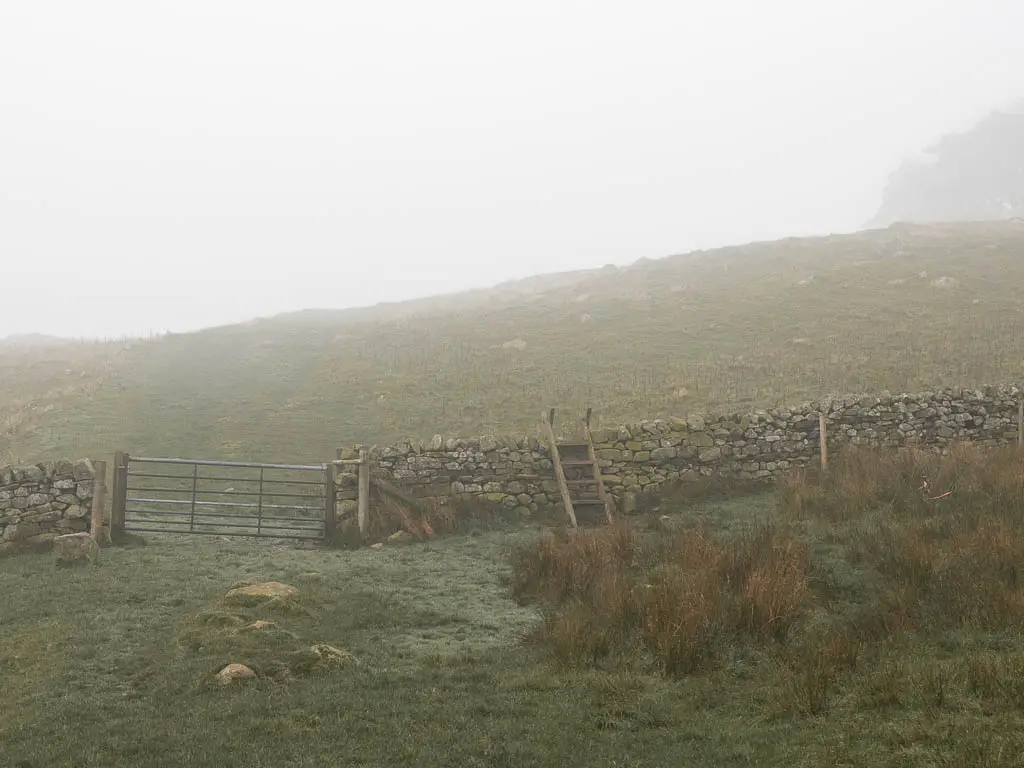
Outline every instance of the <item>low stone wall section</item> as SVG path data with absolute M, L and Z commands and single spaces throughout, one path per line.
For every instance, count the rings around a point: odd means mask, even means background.
M 991 446 L 1018 441 L 1018 409 L 1023 390 L 1014 385 L 974 390 L 943 390 L 919 393 L 846 396 L 790 407 L 740 414 L 652 420 L 594 432 L 595 447 L 606 483 L 621 512 L 630 512 L 640 494 L 654 492 L 666 483 L 707 477 L 770 482 L 781 473 L 819 461 L 819 413 L 824 412 L 830 453 L 849 445 L 943 447 L 958 441 L 972 441 Z M 369 459 L 395 483 L 419 498 L 452 499 L 499 505 L 526 516 L 561 503 L 548 448 L 537 438 L 507 438 L 445 439 L 438 435 L 432 441 L 371 448 Z M 342 496 L 340 513 L 344 518 L 354 512 L 354 502 Z
M 48 549 L 54 538 L 63 534 L 86 531 L 89 527 L 95 473 L 91 460 L 83 459 L 76 462 L 62 460 L 21 467 L 0 467 L 0 554 L 24 548 L 31 549 Z

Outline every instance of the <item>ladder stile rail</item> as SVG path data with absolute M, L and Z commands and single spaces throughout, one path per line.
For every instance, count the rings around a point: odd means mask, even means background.
M 601 470 L 596 454 L 590 425 L 591 421 L 592 409 L 588 406 L 584 420 L 584 432 L 588 447 L 588 453 L 593 465 L 594 476 L 596 480 L 598 496 L 604 507 L 606 517 L 609 524 L 614 524 L 615 516 L 612 500 L 605 487 Z
M 573 528 L 577 528 L 578 524 L 572 499 L 567 485 L 556 438 L 553 428 L 555 409 L 551 408 L 550 412 L 542 413 L 542 421 L 548 441 L 553 465 L 565 509 Z

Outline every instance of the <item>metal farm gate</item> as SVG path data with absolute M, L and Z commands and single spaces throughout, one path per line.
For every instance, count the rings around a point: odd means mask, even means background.
M 131 532 L 194 534 L 323 540 L 331 534 L 335 496 L 332 465 L 297 465 L 139 457 L 118 453 L 115 458 L 112 521 L 114 530 Z

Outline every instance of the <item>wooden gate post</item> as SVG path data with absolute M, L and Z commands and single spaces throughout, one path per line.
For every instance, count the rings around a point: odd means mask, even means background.
M 125 523 L 129 456 L 124 452 L 116 452 L 114 460 L 112 482 L 113 487 L 112 492 L 109 532 L 112 541 L 116 542 L 119 538 L 123 538 L 125 531 Z
M 828 470 L 828 455 L 827 432 L 825 415 L 823 411 L 819 411 L 819 433 L 820 455 L 821 468 L 823 472 Z
M 325 541 L 329 544 L 333 543 L 336 521 L 336 485 L 335 466 L 331 461 L 323 465 L 325 489 L 324 532 Z
M 107 461 L 103 460 L 97 460 L 93 462 L 94 468 L 93 491 L 90 526 L 90 532 L 93 539 L 99 546 L 108 546 L 111 542 L 109 533 L 104 526 L 104 522 L 107 486 L 106 481 Z
M 358 476 L 358 524 L 360 536 L 365 538 L 369 531 L 370 469 L 368 451 L 364 448 L 360 448 L 359 453 Z

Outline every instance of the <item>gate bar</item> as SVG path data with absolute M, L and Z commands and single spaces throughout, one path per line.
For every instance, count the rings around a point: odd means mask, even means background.
M 149 478 L 182 479 L 187 480 L 191 479 L 191 475 L 175 475 L 133 472 L 130 474 L 134 478 Z M 265 478 L 265 482 L 276 484 L 309 485 L 323 485 L 323 481 L 312 481 L 287 479 Z M 258 478 L 254 477 L 243 478 L 233 477 L 225 477 L 205 476 L 201 475 L 197 479 L 202 480 L 225 482 L 257 482 Z
M 129 523 L 126 530 L 134 530 L 141 526 L 157 527 L 164 526 L 173 526 L 166 531 L 188 534 L 205 530 L 217 530 L 229 535 L 238 530 L 248 531 L 258 535 L 273 537 L 280 531 L 296 533 L 321 534 L 325 531 L 322 522 L 314 526 L 272 525 L 264 523 L 260 531 L 256 531 L 256 523 L 203 523 L 193 529 L 189 529 L 186 521 L 178 521 L 159 519 L 139 519 Z
M 207 531 L 203 530 L 183 531 L 175 531 L 152 528 L 141 528 L 131 527 L 126 530 L 134 532 L 145 532 L 190 535 L 206 535 L 263 538 L 272 539 L 290 539 L 312 541 L 318 541 L 322 540 L 322 535 L 312 536 L 305 536 L 289 534 L 276 534 L 272 535 L 264 533 L 263 534 L 249 533 L 230 533 L 222 531 Z
M 308 470 L 323 471 L 323 465 L 294 465 L 238 462 L 205 460 L 194 460 L 171 458 L 160 458 L 131 456 L 129 461 L 141 463 L 157 463 L 206 466 L 241 467 L 290 470 Z
M 219 501 L 195 501 L 192 507 L 217 507 L 261 509 L 285 509 L 298 510 L 319 511 L 319 506 L 301 505 L 277 505 Z M 158 499 L 152 498 L 130 497 L 127 502 L 163 504 L 189 504 L 189 499 Z M 316 501 L 323 501 L 317 497 Z
M 293 498 L 317 500 L 322 499 L 323 494 L 315 494 L 287 493 L 271 491 L 266 491 L 262 493 L 242 491 L 224 491 L 197 489 L 194 493 L 199 494 L 230 496 L 255 496 L 260 495 L 267 498 Z M 131 486 L 126 489 L 128 491 L 153 493 L 154 492 L 169 493 L 190 494 L 191 490 L 187 488 L 155 488 Z M 178 499 L 183 501 L 187 499 Z

